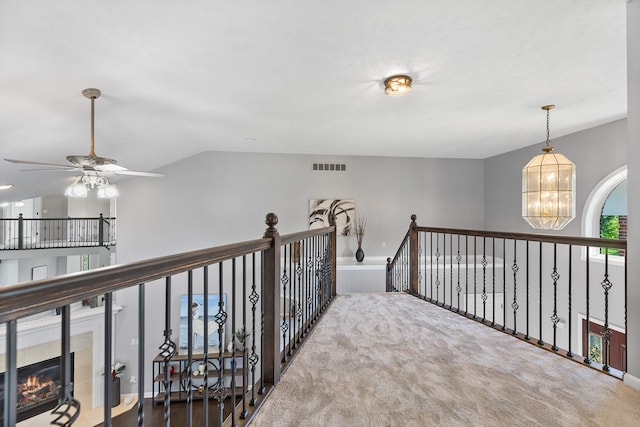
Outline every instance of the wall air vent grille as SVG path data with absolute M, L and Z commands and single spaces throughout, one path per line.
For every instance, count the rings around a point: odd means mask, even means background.
M 330 163 L 313 163 L 311 168 L 315 171 L 332 171 L 341 172 L 346 171 L 346 165 L 344 164 Z

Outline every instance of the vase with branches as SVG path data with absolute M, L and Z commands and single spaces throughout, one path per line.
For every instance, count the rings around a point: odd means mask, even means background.
M 365 231 L 366 227 L 366 218 L 363 216 L 357 216 L 355 223 L 355 231 L 358 247 L 355 255 L 358 262 L 362 262 L 364 259 L 364 252 L 362 249 L 362 245 Z

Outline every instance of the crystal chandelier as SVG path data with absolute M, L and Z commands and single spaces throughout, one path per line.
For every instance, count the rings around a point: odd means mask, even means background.
M 522 216 L 532 227 L 538 229 L 561 230 L 575 217 L 576 168 L 574 164 L 562 154 L 553 153 L 553 148 L 550 144 L 549 133 L 549 112 L 555 105 L 546 105 L 541 108 L 546 111 L 546 146 L 541 150 L 545 153 L 536 156 L 522 169 Z
M 98 198 L 113 198 L 118 196 L 118 191 L 115 185 L 111 184 L 106 177 L 95 174 L 96 175 L 85 175 L 76 177 L 75 182 L 66 188 L 65 196 L 76 198 L 86 198 L 88 194 L 89 189 L 97 188 L 97 194 Z

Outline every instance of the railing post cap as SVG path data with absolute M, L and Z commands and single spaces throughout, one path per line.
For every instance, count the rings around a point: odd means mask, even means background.
M 417 226 L 416 219 L 417 221 L 417 217 L 416 214 L 412 214 L 411 217 L 411 227 L 413 227 Z
M 386 262 L 387 260 L 387 264 L 390 264 L 392 260 L 391 257 L 387 257 Z
M 268 227 L 265 233 L 265 237 L 269 237 L 276 233 L 277 233 L 278 229 L 274 226 L 278 224 L 278 218 L 276 214 L 272 212 L 266 215 L 265 224 L 269 226 Z

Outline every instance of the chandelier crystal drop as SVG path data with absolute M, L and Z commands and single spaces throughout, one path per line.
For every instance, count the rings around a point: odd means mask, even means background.
M 546 145 L 542 150 L 544 154 L 535 156 L 522 170 L 522 216 L 534 229 L 561 230 L 574 219 L 576 206 L 576 167 L 568 158 L 561 154 L 553 152 L 553 148 L 550 144 L 549 133 L 549 112 L 555 105 L 546 105 L 541 108 L 547 112 L 547 134 Z

